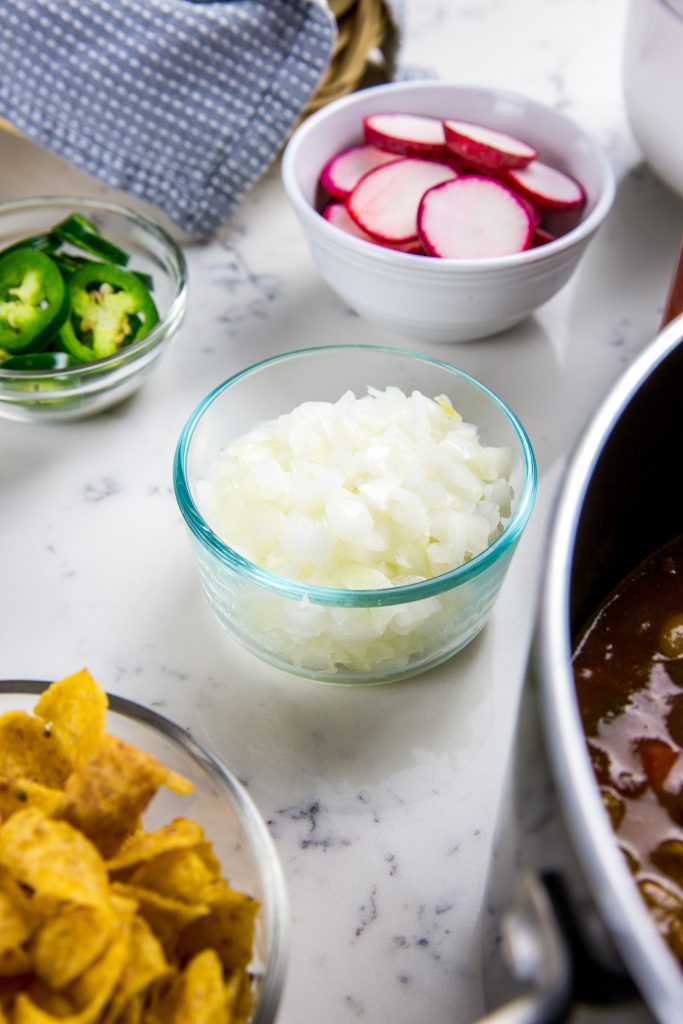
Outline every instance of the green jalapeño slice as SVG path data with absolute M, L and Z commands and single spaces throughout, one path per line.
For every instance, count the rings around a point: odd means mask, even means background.
M 69 303 L 64 282 L 59 270 L 50 258 L 39 250 L 18 248 L 0 256 L 0 348 L 12 353 L 36 351 L 44 347 L 66 321 L 69 309 Z
M 60 330 L 60 339 L 66 351 L 82 361 L 92 361 L 113 355 L 121 348 L 145 336 L 159 320 L 157 308 L 147 289 L 134 273 L 108 264 L 90 263 L 75 271 L 69 279 L 67 287 L 71 305 L 71 314 Z

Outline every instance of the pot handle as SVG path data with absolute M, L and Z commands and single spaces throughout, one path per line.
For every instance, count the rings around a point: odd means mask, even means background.
M 590 955 L 561 877 L 552 871 L 539 874 L 527 874 L 522 877 L 518 896 L 512 906 L 505 912 L 502 922 L 503 955 L 513 978 L 529 990 L 479 1020 L 476 1024 L 565 1024 L 576 1002 L 607 1005 L 629 1001 L 637 997 L 637 991 L 631 979 L 617 966 L 610 966 Z
M 662 329 L 678 316 L 683 314 L 683 238 L 678 253 L 677 261 L 670 284 L 666 300 L 660 328 Z
M 560 1024 L 568 1018 L 572 1001 L 572 976 L 570 955 L 555 911 L 550 889 L 543 877 L 535 874 L 527 874 L 522 877 L 517 897 L 511 907 L 506 910 L 502 923 L 503 957 L 514 978 L 522 984 L 530 986 L 530 990 L 481 1018 L 476 1024 Z

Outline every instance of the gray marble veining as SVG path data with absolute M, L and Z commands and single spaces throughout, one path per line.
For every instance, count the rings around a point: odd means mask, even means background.
M 623 6 L 618 0 L 448 0 L 411 0 L 402 60 L 460 82 L 494 85 L 531 95 L 578 119 L 604 146 L 619 178 L 614 209 L 570 284 L 530 320 L 497 338 L 449 348 L 423 345 L 424 352 L 451 360 L 502 393 L 529 430 L 540 463 L 539 499 L 487 630 L 461 655 L 422 678 L 376 689 L 344 690 L 285 676 L 237 648 L 219 631 L 204 601 L 171 485 L 171 460 L 182 425 L 198 401 L 221 380 L 263 357 L 323 342 L 402 343 L 350 313 L 318 276 L 274 168 L 248 197 L 216 243 L 188 247 L 190 298 L 187 320 L 164 360 L 140 393 L 98 418 L 48 429 L 0 421 L 0 634 L 3 677 L 55 678 L 86 664 L 108 689 L 160 708 L 217 750 L 245 783 L 271 828 L 285 868 L 292 908 L 290 969 L 280 1017 L 282 1024 L 385 1024 L 470 1024 L 482 1011 L 480 924 L 485 882 L 528 652 L 553 498 L 570 448 L 607 387 L 656 332 L 683 220 L 683 206 L 645 167 L 626 123 L 619 77 Z M 42 193 L 109 194 L 103 187 L 22 139 L 0 134 L 0 198 Z

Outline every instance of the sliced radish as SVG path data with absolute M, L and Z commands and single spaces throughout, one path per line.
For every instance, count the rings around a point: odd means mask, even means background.
M 538 224 L 534 226 L 532 238 L 530 247 L 538 247 L 554 240 L 557 237 L 543 227 Z
M 321 172 L 320 183 L 330 196 L 342 199 L 346 199 L 362 176 L 376 167 L 400 158 L 395 154 L 389 153 L 370 145 L 359 145 L 341 152 L 330 159 Z
M 533 226 L 535 227 L 541 223 L 542 217 L 541 212 L 535 208 L 529 200 L 515 192 L 517 200 L 524 205 L 528 213 Z
M 428 254 L 449 258 L 486 258 L 503 256 L 524 251 L 530 244 L 533 232 L 533 224 L 527 208 L 507 186 L 491 178 L 471 175 L 444 182 L 427 191 L 419 204 L 418 219 L 419 236 Z
M 347 208 L 354 221 L 366 232 L 382 242 L 395 245 L 417 239 L 417 213 L 421 198 L 426 191 L 441 182 L 457 178 L 457 174 L 449 165 L 413 158 L 403 158 L 374 169 L 364 176 L 355 187 L 347 201 Z
M 519 168 L 525 166 L 538 156 L 536 150 L 524 141 L 505 133 L 474 123 L 448 119 L 443 122 L 446 146 L 459 157 L 475 167 L 483 170 L 496 171 L 505 168 Z
M 576 210 L 585 203 L 586 196 L 582 186 L 573 178 L 561 171 L 538 160 L 534 160 L 524 168 L 507 171 L 507 180 L 520 194 L 534 204 L 547 209 L 564 210 Z
M 330 203 L 323 211 L 322 215 L 329 223 L 355 237 L 367 242 L 400 251 L 418 255 L 424 253 L 423 247 L 419 241 L 415 240 L 402 244 L 390 245 L 380 242 L 368 234 L 354 221 L 343 203 Z
M 445 154 L 446 149 L 443 125 L 440 119 L 428 116 L 394 113 L 369 115 L 363 119 L 365 142 L 390 153 L 418 157 L 439 157 Z
M 546 209 L 542 211 L 542 227 L 555 237 L 559 237 L 574 229 L 581 221 L 583 206 L 572 209 Z

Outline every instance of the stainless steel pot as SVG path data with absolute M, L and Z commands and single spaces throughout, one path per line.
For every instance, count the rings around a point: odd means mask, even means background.
M 683 316 L 676 317 L 636 359 L 601 404 L 573 455 L 555 512 L 549 542 L 534 653 L 531 662 L 491 869 L 484 926 L 485 986 L 493 1010 L 486 1022 L 553 1024 L 568 1020 L 678 1024 L 683 1021 L 683 971 L 656 930 L 618 848 L 595 781 L 580 721 L 571 667 L 572 638 L 615 585 L 653 551 L 683 531 L 681 472 L 683 440 Z M 511 892 L 517 891 L 517 903 L 510 905 Z

